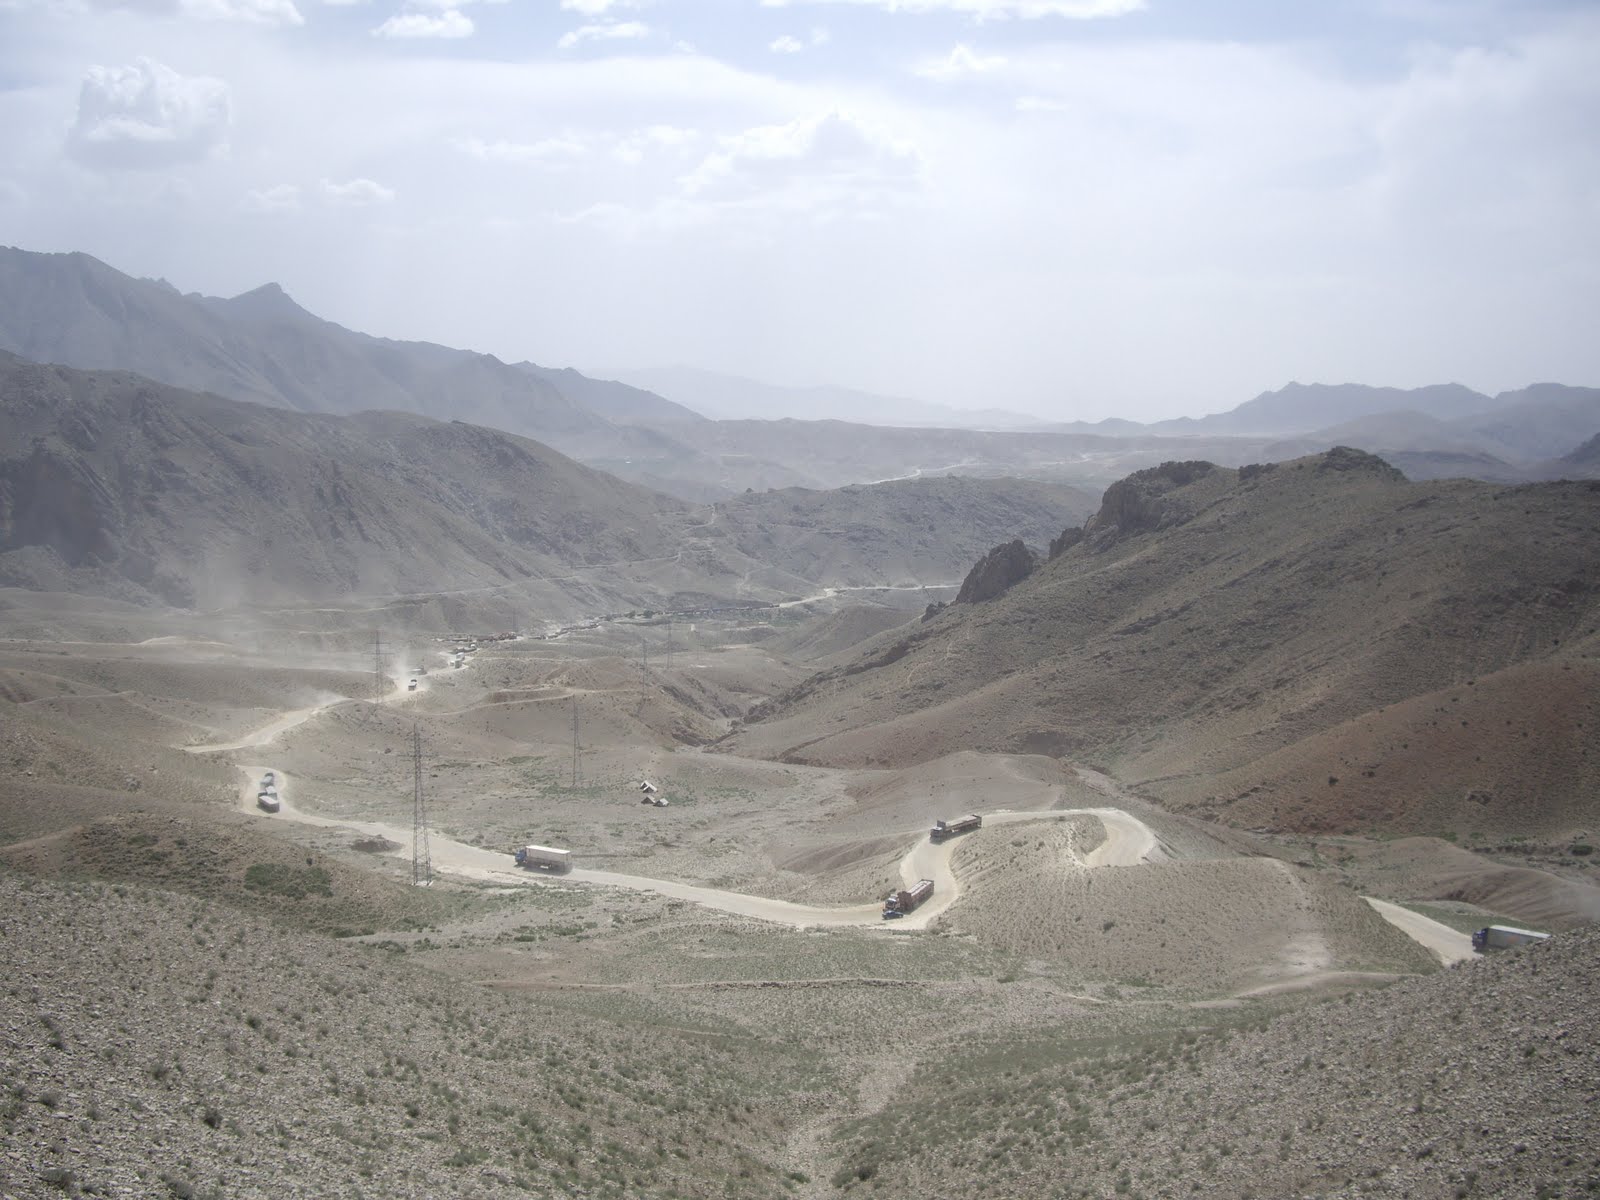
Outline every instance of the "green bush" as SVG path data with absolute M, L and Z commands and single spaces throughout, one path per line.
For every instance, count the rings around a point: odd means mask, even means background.
M 246 869 L 245 884 L 249 888 L 297 899 L 310 895 L 332 896 L 331 877 L 325 869 L 313 866 L 299 867 L 270 863 L 256 863 Z

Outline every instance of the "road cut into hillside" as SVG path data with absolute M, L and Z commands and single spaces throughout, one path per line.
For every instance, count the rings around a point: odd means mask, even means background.
M 496 851 L 468 845 L 434 833 L 429 836 L 431 862 L 436 872 L 479 881 L 536 885 L 554 881 L 587 883 L 651 892 L 723 912 L 799 928 L 883 927 L 880 902 L 849 906 L 815 906 L 681 882 L 580 867 L 560 875 L 542 875 L 515 867 L 509 851 Z M 393 856 L 410 857 L 412 830 L 384 822 L 324 817 L 294 803 L 292 779 L 280 769 L 255 763 L 238 767 L 245 777 L 238 794 L 238 809 L 271 820 L 286 820 L 324 828 L 338 828 L 396 844 Z M 1101 820 L 1106 829 L 1106 841 L 1078 862 L 1085 869 L 1115 865 L 1130 865 L 1160 855 L 1153 832 L 1141 821 L 1118 809 L 1099 808 L 1029 812 L 998 812 L 985 817 L 988 824 L 1009 824 L 1089 815 Z M 899 930 L 922 930 L 953 904 L 960 894 L 951 859 L 962 839 L 936 844 L 922 838 L 902 859 L 899 872 L 906 887 L 923 878 L 935 881 L 933 898 L 891 926 Z M 281 807 L 277 814 L 262 813 L 256 802 L 257 783 L 269 769 L 274 771 Z
M 1366 896 L 1367 903 L 1390 923 L 1432 952 L 1443 966 L 1452 966 L 1459 962 L 1473 960 L 1476 956 L 1470 936 L 1446 925 L 1400 905 Z
M 580 867 L 557 877 L 526 871 L 513 865 L 509 849 L 493 850 L 461 843 L 435 833 L 430 838 L 431 862 L 438 873 L 486 882 L 538 885 L 556 880 L 645 891 L 719 911 L 797 928 L 880 928 L 899 931 L 923 931 L 961 899 L 961 889 L 952 858 L 969 839 L 984 836 L 981 829 L 938 844 L 921 835 L 898 864 L 902 886 L 910 887 L 923 878 L 934 881 L 933 896 L 910 914 L 887 924 L 882 919 L 881 900 L 846 906 L 809 905 L 771 897 L 729 891 L 686 882 Z M 1088 816 L 1101 822 L 1105 838 L 1086 854 L 1069 851 L 1067 866 L 1085 871 L 1158 862 L 1171 856 L 1149 825 L 1120 807 L 1017 811 L 999 810 L 983 814 L 986 827 Z M 244 776 L 238 795 L 238 809 L 257 817 L 346 830 L 395 845 L 392 855 L 404 858 L 411 854 L 412 829 L 383 822 L 321 816 L 297 804 L 292 779 L 278 768 L 256 762 L 238 767 Z M 1376 900 L 1369 901 L 1377 913 L 1432 952 L 1445 966 L 1473 957 L 1469 938 L 1408 910 Z M 231 742 L 186 748 L 196 753 L 261 748 L 285 731 L 348 699 L 339 696 L 325 703 L 289 712 L 250 734 Z M 255 803 L 260 780 L 270 768 L 276 773 L 280 812 L 267 814 Z M 1111 778 L 1080 767 L 1077 776 L 1111 801 L 1119 798 L 1121 790 Z M 395 680 L 395 695 L 405 696 L 404 681 Z
M 352 697 L 334 696 L 321 703 L 285 712 L 271 722 L 235 740 L 180 747 L 187 753 L 199 754 L 259 748 L 270 744 L 282 734 L 337 706 L 358 702 Z M 392 681 L 392 690 L 383 698 L 389 701 L 419 693 L 408 690 L 407 680 L 397 678 Z

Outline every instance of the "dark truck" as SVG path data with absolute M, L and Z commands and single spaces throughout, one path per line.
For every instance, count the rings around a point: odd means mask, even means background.
M 981 827 L 983 818 L 977 814 L 970 814 L 951 821 L 936 820 L 930 832 L 930 840 L 936 843 Z
M 908 889 L 900 889 L 890 893 L 885 901 L 882 914 L 884 920 L 903 917 L 926 901 L 933 894 L 934 882 L 924 878 Z
M 1550 934 L 1513 927 L 1496 925 L 1480 929 L 1472 934 L 1472 944 L 1475 951 L 1481 952 L 1509 949 L 1548 939 Z

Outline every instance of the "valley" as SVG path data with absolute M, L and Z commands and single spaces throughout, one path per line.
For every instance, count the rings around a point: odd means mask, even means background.
M 836 584 L 756 608 L 674 615 L 564 619 L 540 634 L 480 642 L 461 668 L 448 665 L 455 634 L 417 628 L 392 632 L 382 703 L 374 702 L 372 636 L 342 607 L 313 634 L 308 612 L 183 618 L 86 602 L 55 612 L 27 593 L 5 593 L 8 636 L 0 645 L 10 753 L 0 883 L 30 926 L 9 925 L 7 941 L 64 1045 L 98 1046 L 102 1071 L 46 1044 L 7 1043 L 18 1081 L 6 1113 L 8 1182 L 64 1177 L 99 1190 L 295 1195 L 378 1186 L 392 1193 L 840 1196 L 887 1178 L 960 1179 L 974 1196 L 1031 1191 L 1029 1165 L 1071 1151 L 1071 1195 L 1111 1194 L 1139 1135 L 1110 1106 L 1137 1071 L 1228 1072 L 1229 1047 L 1312 1009 L 1393 1003 L 1381 989 L 1467 972 L 1497 987 L 1509 966 L 1459 951 L 1466 923 L 1516 919 L 1535 908 L 1567 930 L 1599 891 L 1580 862 L 1556 872 L 1527 853 L 1478 857 L 1481 880 L 1522 871 L 1520 901 L 1487 881 L 1475 907 L 1428 890 L 1457 848 L 1418 838 L 1403 866 L 1376 839 L 1257 834 L 1163 806 L 1087 759 L 966 747 L 904 763 L 833 764 L 731 753 L 754 711 L 824 661 L 872 661 L 882 643 L 919 628 L 922 591 Z M 169 964 L 117 953 L 117 999 L 62 957 L 35 959 L 66 926 L 50 913 L 70 895 L 82 921 Z M 989 1120 L 941 1126 L 965 1061 L 1020 1088 Z M 433 885 L 412 887 L 412 729 L 421 731 Z M 529 841 L 573 850 L 570 875 L 521 872 L 509 851 Z M 1439 1151 L 1422 1177 L 1448 1189 L 1485 1164 L 1467 1147 Z M 1025 1130 L 1044 1139 L 997 1175 L 962 1166 Z M 120 1130 L 130 1105 L 165 1131 L 159 1170 Z M 899 921 L 879 915 L 884 893 L 931 879 L 934 897 Z M 204 988 L 163 1000 L 186 937 Z M 530 1021 L 554 1038 L 527 1076 L 514 1030 Z M 698 1123 L 666 1114 L 696 1112 L 684 1070 L 719 1072 Z M 973 810 L 983 827 L 935 845 L 928 825 Z M 80 1003 L 141 1031 L 131 1056 Z M 265 1032 L 296 1055 L 278 1067 L 242 1042 Z M 1170 1102 L 1149 1086 L 1122 1099 L 1126 1114 Z M 1157 1169 L 1141 1185 L 1152 1196 L 1190 1191 Z M 271 769 L 282 807 L 263 813 L 254 792 Z M 219 1018 L 186 1016 L 222 989 L 230 998 Z M 642 779 L 654 781 L 668 807 L 639 804 Z M 564 1064 L 574 1045 L 589 1047 L 582 1073 Z M 267 1179 L 262 1156 L 295 1165 Z M 42 621 L 71 638 L 29 636 Z M 463 1041 L 464 1013 L 484 1032 Z M 277 1119 L 254 1116 L 270 1094 Z
M 328 327 L 274 292 L 199 302 L 74 259 L 59 282 L 143 307 L 144 335 L 106 342 L 98 315 L 26 321 L 27 348 L 106 349 L 110 362 L 0 360 L 0 924 L 9 974 L 0 993 L 0 1189 L 6 1196 L 836 1197 L 1567 1196 L 1600 1189 L 1592 1083 L 1600 768 L 1600 497 L 1581 453 L 1538 464 L 1595 422 L 1592 389 L 1542 386 L 1495 399 L 1463 389 L 1283 388 L 1217 417 L 1142 429 L 887 429 L 836 421 L 712 420 L 626 385 Z M 1377 453 L 1318 443 L 1316 405 L 1409 446 L 1410 479 Z M 1478 479 L 1432 479 L 1428 446 L 1523 457 Z M 1471 935 L 1493 925 L 1551 934 L 1519 949 L 1479 954 Z M 328 401 L 333 376 L 391 411 Z M 1416 401 L 1438 417 L 1390 419 L 1383 406 Z M 287 335 L 319 355 L 281 360 Z M 948 839 L 930 826 L 975 817 Z

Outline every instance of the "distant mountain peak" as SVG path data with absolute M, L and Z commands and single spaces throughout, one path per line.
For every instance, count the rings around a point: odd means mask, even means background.
M 222 302 L 232 311 L 259 318 L 305 318 L 314 319 L 311 314 L 296 303 L 278 283 L 270 282 Z

